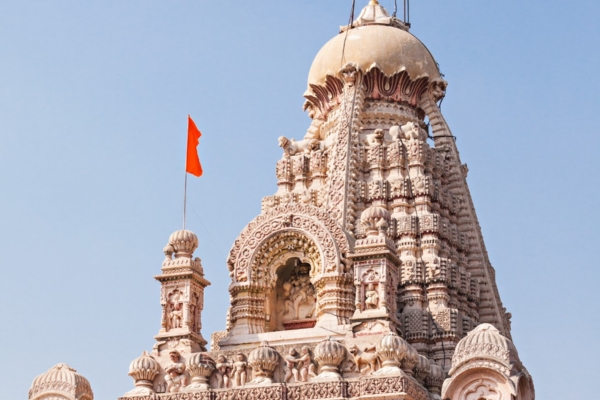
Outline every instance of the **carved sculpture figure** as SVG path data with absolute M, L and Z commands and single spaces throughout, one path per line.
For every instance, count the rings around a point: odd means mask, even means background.
M 366 347 L 362 352 L 356 345 L 354 345 L 348 350 L 353 356 L 356 367 L 362 375 L 366 375 L 375 372 L 379 367 L 380 362 L 376 350 L 375 346 Z
M 216 362 L 216 369 L 215 374 L 217 381 L 217 388 L 226 388 L 230 387 L 230 383 L 231 379 L 230 380 L 231 365 L 227 361 L 226 357 L 222 354 L 218 354 Z
M 320 146 L 319 140 L 315 139 L 306 139 L 297 141 L 293 138 L 289 139 L 284 136 L 280 136 L 278 140 L 279 146 L 283 148 L 285 154 L 289 156 L 294 155 L 301 152 L 309 153 L 314 150 L 318 150 Z
M 173 305 L 173 309 L 169 312 L 170 326 L 171 329 L 182 328 L 183 312 L 181 309 L 181 303 L 177 303 Z
M 164 378 L 167 385 L 166 391 L 170 393 L 174 393 L 179 392 L 182 388 L 186 386 L 185 363 L 182 362 L 180 354 L 176 351 L 171 351 L 169 354 L 170 358 L 173 363 L 164 369 L 167 373 Z
M 293 376 L 296 383 L 299 381 L 299 371 L 297 367 L 297 363 L 299 359 L 295 356 L 297 356 L 297 352 L 295 348 L 291 348 L 288 353 L 288 355 L 284 357 L 286 367 L 286 371 L 284 379 L 284 382 L 288 382 Z
M 297 320 L 301 319 L 312 318 L 316 305 L 316 295 L 314 287 L 310 281 L 309 271 L 311 266 L 307 264 L 298 264 L 287 281 L 282 284 L 283 292 L 284 313 L 283 320 Z
M 428 264 L 428 274 L 430 279 L 434 279 L 439 277 L 441 274 L 441 269 L 440 262 L 438 258 L 436 258 Z
M 375 146 L 382 145 L 384 140 L 384 134 L 383 129 L 375 129 L 372 134 L 370 134 L 366 135 L 366 138 L 365 143 L 369 146 Z
M 316 371 L 317 373 L 316 365 L 312 361 L 312 360 L 308 346 L 303 346 L 301 350 L 301 356 L 297 359 L 300 363 L 298 367 L 299 369 L 301 380 L 303 382 L 307 382 L 309 377 L 317 377 Z
M 358 70 L 356 64 L 352 63 L 348 63 L 343 67 L 341 71 L 343 78 L 347 85 L 351 87 L 355 85 L 357 77 Z
M 379 294 L 375 287 L 374 283 L 369 283 L 367 287 L 367 290 L 365 294 L 365 305 L 366 309 L 377 309 L 379 305 Z
M 448 83 L 445 80 L 441 79 L 436 79 L 431 83 L 431 87 L 430 88 L 432 96 L 434 99 L 434 101 L 437 101 L 444 97 L 445 97 L 445 95 Z
M 408 122 L 400 127 L 404 135 L 404 138 L 408 140 L 418 140 L 420 135 L 419 134 L 419 128 L 417 124 L 413 122 Z
M 235 354 L 235 360 L 232 365 L 233 383 L 235 387 L 239 387 L 244 386 L 247 380 L 247 363 L 245 360 L 245 356 L 241 353 Z

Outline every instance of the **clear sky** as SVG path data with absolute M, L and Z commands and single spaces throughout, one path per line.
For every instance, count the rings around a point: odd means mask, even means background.
M 260 199 L 276 191 L 275 162 L 281 155 L 277 136 L 303 137 L 310 119 L 301 111 L 308 70 L 315 54 L 348 21 L 351 0 L 175 1 L 138 0 L 1 1 L 0 5 L 0 249 L 3 256 L 0 265 L 0 386 L 3 399 L 24 399 L 33 377 L 64 361 L 89 378 L 97 399 L 115 399 L 134 386 L 127 372 L 130 361 L 152 347 L 160 325 L 159 284 L 152 277 L 161 272 L 162 250 L 170 234 L 181 227 L 186 118 L 190 113 L 203 133 L 199 150 L 206 176 L 189 180 L 189 226 L 201 239 L 197 253 L 212 284 L 206 292 L 202 334 L 208 339 L 213 331 L 224 329 L 228 295 L 227 253 L 237 234 L 260 210 Z M 596 292 L 600 279 L 597 257 L 599 216 L 600 82 L 600 2 L 588 0 L 458 1 L 412 0 L 411 9 L 412 32 L 430 48 L 450 85 L 442 109 L 456 137 L 463 162 L 469 164 L 469 183 L 504 304 L 513 315 L 513 339 L 527 368 L 533 374 L 539 399 L 598 398 L 599 324 Z M 381 0 L 383 5 L 393 10 L 393 0 Z M 368 2 L 357 0 L 357 12 Z

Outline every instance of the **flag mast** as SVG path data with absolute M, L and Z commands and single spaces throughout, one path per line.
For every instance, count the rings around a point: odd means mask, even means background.
M 184 191 L 183 210 L 183 230 L 185 230 L 186 226 L 186 216 L 187 196 L 187 177 L 188 173 L 186 170 L 185 174 L 184 185 Z

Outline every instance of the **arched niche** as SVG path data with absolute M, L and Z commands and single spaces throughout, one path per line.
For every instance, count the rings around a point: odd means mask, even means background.
M 246 226 L 235 241 L 230 251 L 227 262 L 233 285 L 243 285 L 258 286 L 263 277 L 257 271 L 257 266 L 253 261 L 257 251 L 265 239 L 286 230 L 297 230 L 313 238 L 322 253 L 320 272 L 326 274 L 339 274 L 350 268 L 346 263 L 345 257 L 352 249 L 353 243 L 336 221 L 325 211 L 316 207 L 296 204 L 278 206 L 257 217 Z
M 313 269 L 310 258 L 301 253 L 292 252 L 285 257 L 278 258 L 273 266 L 274 272 L 274 283 L 270 291 L 267 295 L 267 299 L 270 318 L 267 322 L 267 330 L 276 331 L 311 328 L 316 324 L 316 314 L 317 296 L 315 288 L 311 280 L 311 273 Z
M 488 363 L 488 367 L 477 367 L 472 369 L 464 370 L 451 378 L 450 384 L 442 390 L 443 399 L 460 400 L 513 400 L 517 394 L 513 382 L 502 373 L 493 368 L 493 363 Z
M 228 316 L 230 324 L 228 330 L 232 336 L 262 333 L 281 329 L 283 325 L 278 323 L 278 318 L 275 314 L 278 302 L 272 298 L 277 293 L 278 272 L 289 259 L 295 257 L 310 265 L 310 279 L 316 290 L 317 301 L 316 312 L 316 325 L 332 325 L 347 324 L 354 311 L 354 292 L 350 261 L 344 257 L 350 252 L 352 244 L 337 222 L 324 211 L 316 207 L 294 204 L 275 207 L 259 216 L 246 226 L 233 245 L 227 261 L 232 281 L 229 287 L 231 305 Z

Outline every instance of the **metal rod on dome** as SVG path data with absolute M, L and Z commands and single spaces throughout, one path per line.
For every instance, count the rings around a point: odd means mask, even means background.
M 406 0 L 407 4 L 407 24 L 410 28 L 410 0 Z
M 187 196 L 187 176 L 188 174 L 186 170 L 185 174 L 184 185 L 184 192 L 183 211 L 183 229 L 185 232 L 186 224 L 186 216 Z

